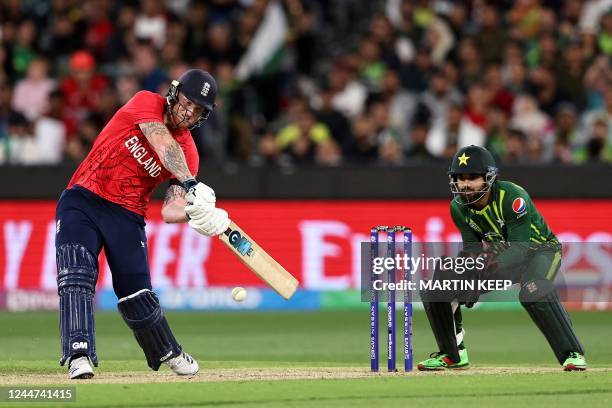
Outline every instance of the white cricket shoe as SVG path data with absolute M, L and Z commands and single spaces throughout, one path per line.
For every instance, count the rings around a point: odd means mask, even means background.
M 164 364 L 168 365 L 176 375 L 195 375 L 199 370 L 199 366 L 197 362 L 188 354 L 182 351 L 181 354 L 173 358 L 164 361 Z
M 88 356 L 81 356 L 70 361 L 68 374 L 70 379 L 89 379 L 93 377 L 94 373 L 89 360 Z

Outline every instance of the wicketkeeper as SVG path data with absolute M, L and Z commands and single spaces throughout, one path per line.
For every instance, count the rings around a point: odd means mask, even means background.
M 558 361 L 566 371 L 586 370 L 584 350 L 574 331 L 570 318 L 560 301 L 553 282 L 560 267 L 561 255 L 561 245 L 523 188 L 511 182 L 498 180 L 498 170 L 491 154 L 484 147 L 468 146 L 458 151 L 453 159 L 449 170 L 450 188 L 454 197 L 450 206 L 453 221 L 461 233 L 464 248 L 459 256 L 482 257 L 485 266 L 471 276 L 477 279 L 508 279 L 520 284 L 519 298 L 522 305 L 549 343 Z M 442 293 L 438 291 L 427 291 L 422 294 L 423 303 L 439 350 L 417 365 L 419 370 L 461 369 L 470 366 L 465 345 L 461 314 L 461 304 L 472 307 L 481 293 L 476 289 L 457 293 Z M 448 276 L 438 270 L 433 279 L 441 279 Z

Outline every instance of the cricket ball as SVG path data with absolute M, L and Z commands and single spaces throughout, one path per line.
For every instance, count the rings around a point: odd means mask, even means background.
M 237 302 L 241 302 L 245 300 L 247 296 L 247 290 L 242 287 L 235 287 L 232 291 L 232 296 L 233 300 Z

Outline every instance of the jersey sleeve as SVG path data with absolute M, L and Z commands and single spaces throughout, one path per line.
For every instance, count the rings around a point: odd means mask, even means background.
M 123 106 L 123 112 L 132 123 L 138 125 L 136 124 L 151 122 L 159 122 L 163 123 L 163 98 L 153 93 L 146 91 L 139 91 Z
M 467 243 L 480 243 L 481 241 L 477 235 L 469 226 L 466 221 L 464 216 L 455 201 L 452 201 L 450 207 L 451 216 L 454 223 L 457 228 L 460 231 L 464 245 L 464 250 Z M 470 245 L 472 247 L 474 246 Z
M 500 267 L 511 268 L 520 265 L 524 260 L 528 253 L 531 234 L 531 211 L 533 207 L 531 204 L 531 199 L 526 191 L 522 188 L 513 184 L 512 187 L 506 190 L 506 196 L 502 204 L 502 213 L 506 226 L 508 247 L 498 255 L 497 260 Z

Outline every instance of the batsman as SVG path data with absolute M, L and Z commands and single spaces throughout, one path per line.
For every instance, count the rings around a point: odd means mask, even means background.
M 485 260 L 484 267 L 476 273 L 478 279 L 509 279 L 520 285 L 519 298 L 521 304 L 548 342 L 556 358 L 565 371 L 586 370 L 584 350 L 575 332 L 568 314 L 561 302 L 553 282 L 560 267 L 561 255 L 561 245 L 532 201 L 526 190 L 512 182 L 498 180 L 498 170 L 493 157 L 485 148 L 473 145 L 461 149 L 454 155 L 448 174 L 453 199 L 450 206 L 451 216 L 462 237 L 463 249 L 458 256 L 481 257 Z M 478 301 L 480 294 L 477 288 L 445 297 L 431 290 L 421 293 L 424 307 L 439 350 L 417 365 L 420 371 L 469 368 L 469 361 L 464 339 L 465 331 L 462 324 L 461 305 L 471 307 Z
M 57 282 L 60 301 L 60 316 L 61 364 L 69 363 L 68 376 L 72 379 L 88 379 L 94 376 L 92 365 L 97 366 L 94 315 L 94 295 L 98 278 L 98 257 L 103 247 L 112 273 L 113 288 L 118 300 L 118 309 L 141 349 L 150 368 L 157 371 L 163 363 L 178 375 L 195 375 L 199 368 L 197 361 L 183 350 L 164 315 L 158 298 L 152 289 L 148 260 L 145 217 L 152 192 L 163 181 L 170 180 L 161 212 L 162 218 L 166 223 L 186 223 L 200 234 L 211 237 L 225 232 L 231 222 L 226 211 L 216 207 L 216 198 L 213 189 L 196 180 L 199 164 L 199 157 L 190 130 L 200 126 L 214 110 L 218 84 L 208 72 L 192 68 L 172 82 L 165 97 L 145 91 L 138 92 L 114 115 L 98 136 L 90 153 L 81 164 L 58 201 L 56 213 L 56 238 Z

